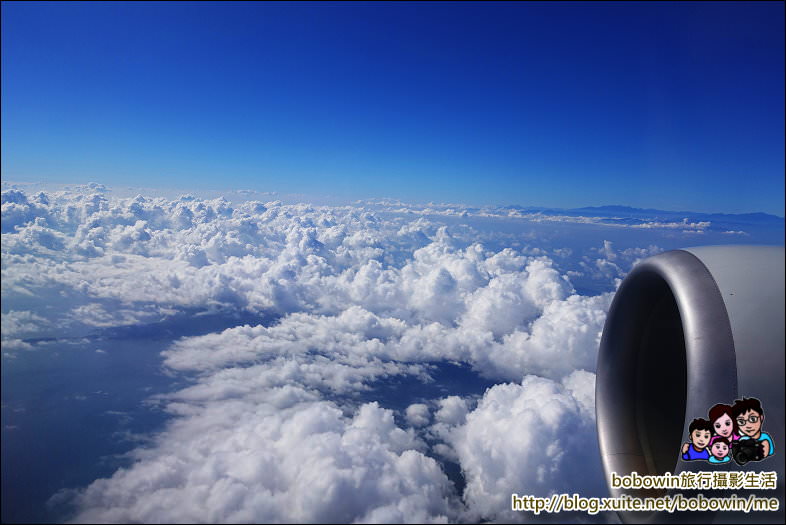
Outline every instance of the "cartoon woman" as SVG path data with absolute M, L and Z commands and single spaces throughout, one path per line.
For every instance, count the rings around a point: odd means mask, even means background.
M 740 439 L 739 431 L 736 419 L 732 416 L 732 407 L 724 404 L 717 404 L 709 410 L 709 419 L 712 426 L 713 436 L 710 441 L 710 447 L 718 438 L 722 437 L 727 440 L 727 448 L 732 443 Z

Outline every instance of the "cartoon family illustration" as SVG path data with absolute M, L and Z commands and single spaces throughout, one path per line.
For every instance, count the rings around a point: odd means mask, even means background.
M 683 461 L 705 460 L 713 464 L 729 463 L 732 459 L 740 466 L 752 461 L 760 461 L 774 454 L 774 444 L 770 435 L 762 430 L 762 425 L 765 418 L 761 403 L 757 398 L 743 398 L 735 401 L 733 405 L 717 404 L 709 410 L 708 419 L 698 418 L 694 419 L 689 426 L 690 440 L 681 447 L 681 457 Z

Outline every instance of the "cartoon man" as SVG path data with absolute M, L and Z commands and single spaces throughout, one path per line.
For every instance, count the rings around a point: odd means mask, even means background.
M 709 463 L 718 464 L 726 463 L 732 460 L 729 454 L 729 442 L 727 438 L 722 436 L 715 436 L 711 445 L 710 446 L 710 452 Z
M 682 459 L 687 461 L 703 459 L 708 460 L 710 456 L 707 447 L 710 441 L 712 434 L 712 424 L 707 420 L 702 418 L 698 418 L 693 420 L 689 426 L 690 438 L 690 442 L 684 444 L 681 449 L 682 455 Z
M 762 445 L 762 458 L 766 458 L 774 453 L 774 446 L 773 441 L 769 434 L 762 431 L 762 426 L 764 418 L 764 414 L 759 400 L 755 398 L 744 398 L 736 400 L 732 408 L 732 413 L 740 432 L 740 441 L 749 439 L 753 439 Z

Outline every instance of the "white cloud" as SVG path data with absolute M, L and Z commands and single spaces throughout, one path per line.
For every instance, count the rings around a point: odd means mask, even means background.
M 435 414 L 435 418 L 439 423 L 443 423 L 449 425 L 456 425 L 463 424 L 469 409 L 466 400 L 456 396 L 449 396 L 439 401 L 439 408 Z
M 429 408 L 426 404 L 420 403 L 415 403 L 408 406 L 405 412 L 407 422 L 411 425 L 417 427 L 426 426 L 429 422 L 431 417 Z
M 456 452 L 467 482 L 464 498 L 468 506 L 468 519 L 487 519 L 506 522 L 532 520 L 531 514 L 510 511 L 510 494 L 515 493 L 544 497 L 556 493 L 580 493 L 584 496 L 600 495 L 603 484 L 603 476 L 598 459 L 594 420 L 594 397 L 594 374 L 577 370 L 560 382 L 528 375 L 519 384 L 499 384 L 488 390 L 475 409 L 466 416 L 466 423 L 455 428 L 450 435 L 451 443 Z
M 588 358 L 594 350 L 608 300 L 577 297 L 566 275 L 561 275 L 547 256 L 522 255 L 509 248 L 493 253 L 479 244 L 462 242 L 443 227 L 419 219 L 396 217 L 383 221 L 371 213 L 351 207 L 335 208 L 248 202 L 234 210 L 223 198 L 206 201 L 184 196 L 176 200 L 143 198 L 111 199 L 103 195 L 61 192 L 37 199 L 62 239 L 60 250 L 43 251 L 42 241 L 21 240 L 33 223 L 3 235 L 5 295 L 39 297 L 42 303 L 60 300 L 51 294 L 77 298 L 57 322 L 94 328 L 153 322 L 186 308 L 224 308 L 285 316 L 279 327 L 226 333 L 222 338 L 239 337 L 242 341 L 214 345 L 207 339 L 181 342 L 177 358 L 169 357 L 168 365 L 181 368 L 217 367 L 270 354 L 270 348 L 340 347 L 356 356 L 372 355 L 380 359 L 419 361 L 450 359 L 466 361 L 489 377 L 511 380 L 529 371 L 557 378 L 575 367 L 591 368 Z M 6 198 L 12 203 L 28 201 L 24 194 L 12 189 Z M 552 364 L 554 351 L 568 355 L 558 365 Z M 621 271 L 616 267 L 607 277 L 618 277 Z M 185 358 L 199 365 L 185 365 Z
M 0 344 L 4 351 L 10 351 L 29 350 L 33 349 L 33 345 L 28 342 L 23 340 L 23 338 L 37 335 L 50 326 L 50 323 L 44 318 L 31 311 L 23 310 L 10 310 L 0 314 Z M 7 357 L 14 357 L 14 354 L 6 352 L 3 355 Z
M 94 482 L 77 498 L 81 511 L 74 522 L 319 522 L 444 522 L 456 515 L 447 479 L 437 463 L 416 450 L 417 444 L 414 435 L 395 426 L 392 413 L 373 403 L 363 405 L 349 418 L 334 405 L 316 400 L 314 394 L 287 386 L 269 391 L 264 400 L 228 398 L 199 409 L 192 404 L 183 409 L 190 416 L 180 420 L 158 439 L 156 448 L 138 450 L 138 461 L 131 470 L 120 470 L 111 478 Z
M 580 266 L 585 272 L 579 272 L 595 279 L 608 282 L 623 278 L 632 267 L 643 259 L 660 253 L 664 250 L 655 244 L 647 247 L 634 247 L 621 250 L 616 250 L 612 241 L 604 240 L 601 248 L 591 248 L 590 253 L 600 256 L 594 259 L 590 254 L 582 256 Z M 578 276 L 576 272 L 568 271 L 567 274 L 571 276 Z
M 34 347 L 31 344 L 20 339 L 14 338 L 7 338 L 3 337 L 1 345 L 3 350 L 10 350 L 14 351 L 23 350 L 30 350 Z M 5 353 L 2 355 L 9 357 L 14 357 L 14 354 Z
M 536 373 L 547 377 L 560 378 L 578 368 L 593 370 L 596 350 L 611 295 L 606 294 L 595 297 L 572 296 L 549 302 L 537 317 L 497 341 L 490 330 L 462 326 L 454 327 L 434 322 L 424 324 L 408 323 L 396 318 L 379 316 L 357 306 L 350 307 L 336 317 L 302 313 L 291 314 L 272 326 L 241 326 L 208 335 L 181 339 L 164 353 L 165 364 L 173 369 L 205 371 L 279 357 L 313 359 L 314 354 L 329 356 L 331 362 L 354 366 L 363 365 L 379 367 L 381 363 L 438 361 L 445 359 L 465 362 L 486 376 L 508 380 L 521 378 L 525 373 Z
M 592 427 L 592 375 L 599 338 L 611 294 L 581 297 L 549 253 L 562 260 L 574 256 L 573 249 L 522 245 L 514 234 L 482 233 L 465 224 L 448 227 L 439 218 L 485 214 L 458 205 L 414 208 L 395 203 L 333 207 L 249 201 L 236 206 L 223 199 L 112 197 L 98 187 L 30 195 L 15 189 L 3 191 L 3 299 L 21 305 L 3 315 L 3 344 L 24 348 L 21 338 L 49 329 L 84 331 L 157 322 L 185 312 L 224 311 L 257 315 L 260 321 L 200 336 L 179 338 L 162 353 L 168 371 L 190 375 L 192 384 L 158 400 L 172 415 L 172 421 L 154 441 L 133 453 L 135 463 L 77 493 L 78 521 L 240 522 L 292 521 L 381 522 L 505 519 L 510 492 L 542 493 L 550 487 L 578 490 L 585 486 L 571 478 L 578 468 L 596 467 L 575 457 L 594 446 Z M 384 379 L 402 375 L 428 382 L 434 363 L 463 363 L 490 380 L 515 382 L 490 388 L 482 398 L 441 393 L 434 399 L 410 399 L 400 428 L 391 410 L 359 401 Z M 616 250 L 608 240 L 583 261 L 582 270 L 609 281 L 621 277 L 634 259 L 652 252 Z M 428 455 L 459 462 L 467 480 L 466 509 L 438 463 Z M 503 239 L 506 247 L 488 248 L 479 239 Z M 395 212 L 379 206 L 406 208 Z
M 9 310 L 10 311 L 0 314 L 0 328 L 4 337 L 8 337 L 34 334 L 49 324 L 47 320 L 34 312 Z

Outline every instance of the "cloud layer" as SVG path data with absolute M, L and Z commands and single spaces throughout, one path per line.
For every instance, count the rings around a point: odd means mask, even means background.
M 336 405 L 317 400 L 315 395 L 291 386 L 266 390 L 264 396 L 212 398 L 209 404 L 198 406 L 191 397 L 183 406 L 183 416 L 162 435 L 153 449 L 138 452 L 138 460 L 131 469 L 118 471 L 112 478 L 95 482 L 79 496 L 81 522 L 306 522 L 443 522 L 456 515 L 456 502 L 451 502 L 450 484 L 437 462 L 420 452 L 415 434 L 395 426 L 392 413 L 373 403 L 363 405 L 352 417 L 345 417 Z
M 29 194 L 15 189 L 2 192 L 3 347 L 9 353 L 32 350 L 33 338 L 155 323 L 180 315 L 239 311 L 259 316 L 259 321 L 200 336 L 178 338 L 162 355 L 167 371 L 190 378 L 191 386 L 154 400 L 172 415 L 171 424 L 146 447 L 135 450 L 131 466 L 74 493 L 77 522 L 373 522 L 523 520 L 529 516 L 507 512 L 510 493 L 591 492 L 602 480 L 595 452 L 593 394 L 595 355 L 611 294 L 577 295 L 571 277 L 585 272 L 612 284 L 637 260 L 660 249 L 615 250 L 610 242 L 577 257 L 572 275 L 555 262 L 572 256 L 571 250 L 520 246 L 490 248 L 478 239 L 491 237 L 463 224 L 446 224 L 407 209 L 373 209 L 367 206 L 323 207 L 252 201 L 234 204 L 222 199 L 109 198 L 105 188 L 89 187 L 74 191 Z M 427 384 L 439 363 L 461 363 L 498 385 L 474 396 L 444 395 L 410 400 L 401 411 L 385 406 L 386 400 L 368 401 L 381 381 L 406 377 Z M 467 487 L 460 493 L 444 469 L 444 461 L 459 463 Z

